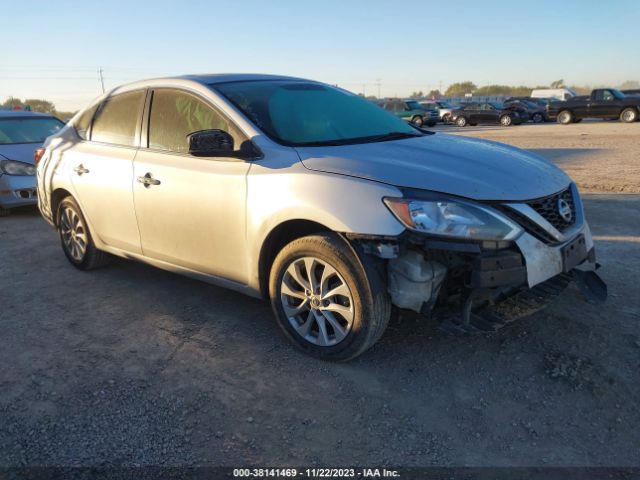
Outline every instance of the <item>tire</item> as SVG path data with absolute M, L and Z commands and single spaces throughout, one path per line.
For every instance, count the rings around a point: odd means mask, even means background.
M 67 196 L 59 204 L 56 215 L 56 224 L 62 247 L 66 257 L 73 266 L 81 270 L 90 270 L 101 267 L 109 263 L 113 257 L 107 253 L 97 249 L 94 243 L 86 221 L 77 203 L 73 197 Z
M 632 123 L 638 120 L 638 112 L 639 111 L 634 108 L 626 108 L 621 112 L 620 116 L 620 120 L 626 123 Z
M 499 120 L 501 125 L 507 127 L 511 126 L 513 124 L 513 120 L 511 116 L 507 114 L 508 115 L 505 115 L 501 116 Z
M 562 110 L 564 111 L 559 112 L 557 118 L 557 122 L 561 124 L 566 125 L 570 124 L 574 122 L 574 118 L 573 113 L 567 110 Z
M 459 127 L 464 127 L 467 125 L 467 121 L 465 117 L 461 116 L 455 120 L 455 124 Z
M 328 233 L 299 238 L 285 246 L 277 255 L 270 272 L 269 289 L 272 308 L 277 322 L 287 338 L 299 349 L 306 353 L 323 360 L 344 361 L 355 358 L 376 343 L 386 329 L 390 317 L 391 305 L 382 268 L 366 256 L 358 257 L 347 243 L 336 234 Z M 314 290 L 308 280 L 315 277 L 315 283 L 324 285 Z M 328 291 L 338 292 L 323 299 L 322 294 Z
M 444 114 L 442 117 L 442 123 L 446 124 L 450 123 L 451 120 L 450 117 L 452 115 L 448 114 Z
M 0 207 L 0 217 L 5 217 L 10 215 L 11 214 L 11 210 L 10 209 L 6 209 L 2 207 Z
M 431 121 L 427 123 L 428 128 L 429 127 L 433 127 L 436 126 L 437 122 L 433 121 Z
M 424 123 L 424 122 L 423 118 L 417 115 L 413 117 L 412 116 L 411 123 L 414 125 L 418 127 L 422 127 Z
M 532 122 L 535 123 L 540 123 L 544 122 L 544 116 L 542 113 L 536 112 L 531 117 Z

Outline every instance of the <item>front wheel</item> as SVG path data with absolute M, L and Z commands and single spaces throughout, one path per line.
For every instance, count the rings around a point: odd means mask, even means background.
M 422 127 L 424 123 L 423 118 L 421 117 L 416 115 L 411 119 L 411 123 L 416 126 L 418 127 Z
M 512 117 L 509 115 L 503 115 L 500 119 L 500 124 L 503 126 L 507 127 L 512 125 L 513 121 Z
M 63 250 L 67 258 L 72 265 L 81 270 L 89 270 L 100 267 L 106 264 L 111 260 L 111 256 L 107 253 L 97 249 L 94 243 L 86 221 L 76 201 L 70 195 L 62 200 L 57 210 L 57 222 L 58 230 Z
M 636 109 L 632 108 L 627 108 L 621 112 L 620 116 L 620 120 L 627 123 L 632 123 L 638 120 L 638 112 Z
M 386 284 L 378 270 L 365 257 L 361 260 L 337 234 L 328 233 L 304 237 L 293 241 L 283 248 L 277 256 L 271 269 L 269 287 L 271 302 L 277 322 L 286 336 L 293 344 L 306 353 L 325 360 L 345 361 L 357 357 L 373 345 L 383 333 L 389 321 L 391 308 L 389 296 L 386 291 Z
M 464 127 L 467 125 L 467 121 L 465 117 L 461 116 L 456 119 L 455 122 L 458 127 Z
M 557 117 L 557 122 L 561 124 L 566 125 L 570 124 L 574 122 L 574 117 L 573 115 L 570 111 L 566 110 L 560 112 Z

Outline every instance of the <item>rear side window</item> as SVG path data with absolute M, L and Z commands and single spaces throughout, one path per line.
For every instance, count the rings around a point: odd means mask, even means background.
M 80 116 L 74 125 L 76 131 L 79 137 L 84 140 L 88 140 L 89 130 L 91 123 L 94 114 L 97 109 L 98 105 L 94 105 L 94 106 L 85 110 Z
M 101 105 L 94 118 L 91 136 L 91 140 L 94 141 L 126 146 L 136 146 L 136 132 L 140 121 L 140 117 L 144 99 L 144 91 L 135 91 L 112 96 L 105 100 Z
M 229 124 L 219 113 L 206 103 L 193 95 L 176 90 L 160 89 L 153 92 L 149 122 L 149 148 L 187 154 L 188 150 L 187 135 L 200 130 L 219 129 L 229 132 L 238 144 L 238 132 L 230 131 Z

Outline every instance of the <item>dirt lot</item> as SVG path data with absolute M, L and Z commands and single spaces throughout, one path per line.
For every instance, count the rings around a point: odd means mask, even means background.
M 0 222 L 0 465 L 133 465 L 166 464 L 367 466 L 392 465 L 539 465 L 640 466 L 640 298 L 638 294 L 640 194 L 585 194 L 586 211 L 595 235 L 602 275 L 609 286 L 610 300 L 602 307 L 587 305 L 573 289 L 549 309 L 490 336 L 455 338 L 439 333 L 432 324 L 405 318 L 392 324 L 378 346 L 349 364 L 327 364 L 299 354 L 284 341 L 265 303 L 219 288 L 131 262 L 119 261 L 110 267 L 84 274 L 67 263 L 54 233 L 34 210 L 25 209 Z M 566 127 L 555 125 L 465 129 L 463 133 L 500 140 L 529 148 L 555 160 L 588 189 L 640 192 L 639 153 L 640 124 L 585 123 Z

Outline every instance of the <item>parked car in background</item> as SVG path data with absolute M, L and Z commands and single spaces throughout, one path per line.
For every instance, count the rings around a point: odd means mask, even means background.
M 406 100 L 398 99 L 385 99 L 376 102 L 380 107 L 402 119 L 420 127 L 424 125 L 433 126 L 438 122 L 439 118 L 438 112 L 435 110 L 426 110 L 417 100 L 411 99 Z
M 547 109 L 549 117 L 557 119 L 558 123 L 565 124 L 576 123 L 585 118 L 616 119 L 629 123 L 637 121 L 640 117 L 640 96 L 628 96 L 616 89 L 610 88 L 593 90 L 589 96 L 577 96 L 565 101 L 551 102 Z
M 41 214 L 58 232 L 63 252 L 73 267 L 87 271 L 108 263 L 111 254 L 143 262 L 269 300 L 277 322 L 287 338 L 302 351 L 327 360 L 348 360 L 361 354 L 380 339 L 389 321 L 392 305 L 428 315 L 442 305 L 460 312 L 454 322 L 449 314 L 441 325 L 453 332 L 493 331 L 515 318 L 493 308 L 508 299 L 512 313 L 539 307 L 560 294 L 575 276 L 584 290 L 599 284 L 601 302 L 607 294 L 596 273 L 594 245 L 577 188 L 563 171 L 540 157 L 508 145 L 419 130 L 355 94 L 314 81 L 271 75 L 230 74 L 189 76 L 141 81 L 114 89 L 77 114 L 69 124 L 45 142 L 46 151 L 38 165 L 38 195 Z
M 517 109 L 509 109 L 498 103 L 490 102 L 470 102 L 452 111 L 452 122 L 459 127 L 464 127 L 468 125 L 489 124 L 499 124 L 505 126 L 517 125 L 528 120 L 529 117 L 523 118 Z
M 10 209 L 16 207 L 36 204 L 36 169 L 34 163 L 34 153 L 42 144 L 47 137 L 58 132 L 65 124 L 51 115 L 19 110 L 0 110 L 0 216 L 4 216 L 10 213 Z
M 532 90 L 531 97 L 534 98 L 553 98 L 559 100 L 566 100 L 572 97 L 577 96 L 577 94 L 574 90 L 567 88 L 558 88 L 556 89 L 536 89 Z
M 547 121 L 548 119 L 546 108 L 542 106 L 535 102 L 523 99 L 514 99 L 513 98 L 505 100 L 504 104 L 506 107 L 510 107 L 514 106 L 523 109 L 527 114 L 530 120 L 534 123 L 539 123 Z
M 630 96 L 628 95 L 636 96 L 640 95 L 640 89 L 625 89 L 627 90 L 622 90 L 622 94 L 623 93 L 628 96 Z
M 437 109 L 439 116 L 439 120 L 444 123 L 449 123 L 451 119 L 451 112 L 457 107 L 452 105 L 445 101 L 439 100 L 421 100 L 419 103 L 426 109 Z

